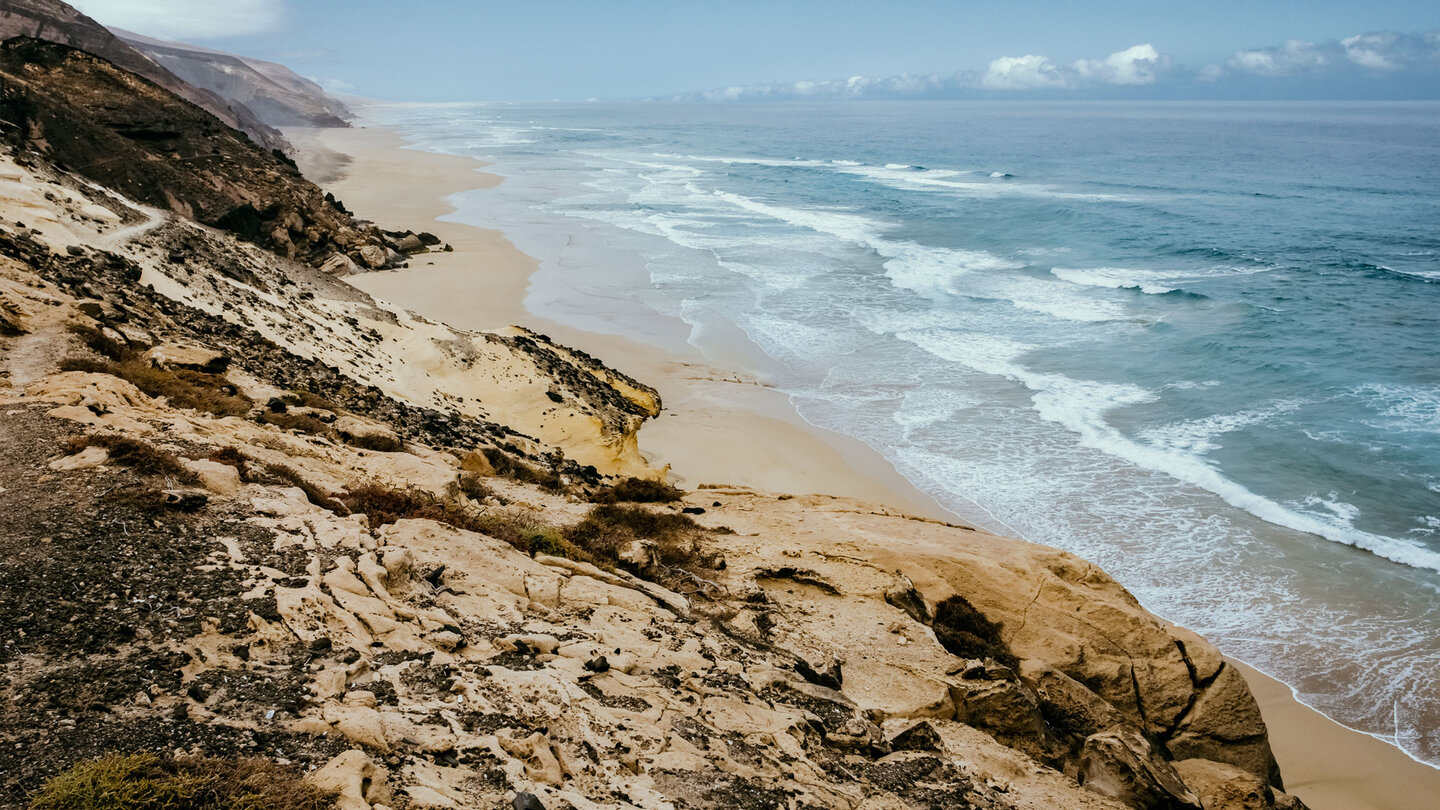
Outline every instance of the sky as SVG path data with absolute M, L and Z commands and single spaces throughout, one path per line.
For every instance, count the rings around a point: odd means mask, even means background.
M 704 100 L 869 98 L 1155 98 L 1440 99 L 1440 3 L 1435 0 L 1069 0 L 887 0 L 662 0 L 220 0 L 71 0 L 73 5 L 106 25 L 280 62 L 334 90 L 381 99 L 412 101 L 562 101 L 682 98 Z

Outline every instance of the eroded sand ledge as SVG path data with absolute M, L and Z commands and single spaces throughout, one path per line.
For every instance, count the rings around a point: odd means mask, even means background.
M 735 375 L 709 367 L 698 357 L 667 355 L 663 350 L 612 336 L 578 331 L 531 315 L 523 306 L 529 278 L 538 262 L 517 250 L 500 232 L 437 220 L 454 210 L 444 199 L 454 192 L 494 186 L 500 178 L 481 172 L 479 161 L 403 148 L 404 140 L 388 129 L 358 129 L 296 132 L 295 140 L 311 155 L 341 154 L 346 160 L 330 162 L 332 180 L 323 183 L 356 208 L 378 219 L 399 218 L 418 227 L 423 223 L 455 245 L 456 253 L 428 256 L 408 269 L 351 278 L 362 289 L 447 323 L 468 328 L 488 328 L 514 322 L 525 323 L 570 345 L 580 345 L 663 391 L 668 409 L 663 418 L 641 430 L 642 448 L 689 482 L 733 481 L 779 492 L 829 492 L 897 505 L 914 514 L 949 517 L 931 498 L 915 491 L 885 460 L 861 442 L 813 427 L 797 417 L 783 397 L 755 386 L 725 382 Z M 1412 760 L 1393 746 L 1341 726 L 1295 700 L 1288 687 L 1242 665 L 1270 729 L 1271 742 L 1291 790 L 1317 810 L 1397 810 L 1427 806 L 1440 792 L 1440 771 Z

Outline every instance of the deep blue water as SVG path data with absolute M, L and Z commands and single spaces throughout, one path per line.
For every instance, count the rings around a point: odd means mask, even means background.
M 612 332 L 616 318 L 585 320 L 594 300 L 620 301 L 682 320 L 695 347 L 728 360 L 717 336 L 742 332 L 758 350 L 755 370 L 788 393 L 806 420 L 862 438 L 950 509 L 998 530 L 1074 551 L 1104 566 L 1153 609 L 1290 683 L 1309 704 L 1440 763 L 1440 104 L 1021 104 L 872 102 L 799 105 L 458 105 L 373 108 L 371 121 L 399 126 L 423 148 L 480 156 L 509 179 L 499 189 L 460 196 L 458 219 L 503 229 L 542 263 L 531 308 Z

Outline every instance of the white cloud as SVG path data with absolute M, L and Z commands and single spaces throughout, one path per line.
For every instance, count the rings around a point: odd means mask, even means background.
M 1316 71 L 1325 68 L 1333 63 L 1335 49 L 1302 40 L 1292 39 L 1282 45 L 1262 49 L 1237 51 L 1230 60 L 1229 65 L 1238 71 L 1268 77 L 1285 76 Z
M 1137 86 L 1154 84 L 1165 61 L 1152 44 L 1140 44 L 1112 54 L 1102 60 L 1079 60 L 1074 63 L 1074 68 L 1080 79 L 1114 85 Z
M 965 99 L 1027 96 L 1058 97 L 1077 95 L 1103 98 L 1170 94 L 1175 97 L 1235 94 L 1239 97 L 1259 97 L 1277 87 L 1293 92 L 1307 82 L 1322 93 L 1343 85 L 1346 93 L 1377 93 L 1377 97 L 1434 97 L 1435 80 L 1440 77 L 1440 31 L 1409 33 L 1381 31 L 1317 43 L 1298 39 L 1269 47 L 1237 51 L 1226 61 L 1193 66 L 1177 65 L 1150 43 L 1134 45 L 1101 58 L 1059 63 L 1044 55 L 1006 56 L 992 60 L 984 71 L 962 71 L 952 74 L 904 74 L 888 77 L 853 76 L 846 79 L 792 81 L 740 86 L 675 97 L 716 101 L 797 99 L 915 99 L 932 98 Z
M 1065 87 L 1068 83 L 1067 79 L 1047 57 L 1032 54 L 1020 57 L 1002 57 L 992 61 L 981 80 L 981 86 L 987 89 L 998 90 L 1021 90 Z
M 284 0 L 70 0 L 73 6 L 103 24 L 150 36 L 173 39 L 203 39 L 262 33 L 275 30 L 282 24 L 285 16 Z
M 1390 74 L 1417 67 L 1422 68 L 1440 66 L 1440 31 L 1421 34 L 1382 31 L 1364 33 L 1342 39 L 1319 43 L 1291 40 L 1279 46 L 1236 52 L 1229 62 L 1231 68 L 1240 72 L 1266 77 L 1298 76 L 1358 68 L 1370 74 Z

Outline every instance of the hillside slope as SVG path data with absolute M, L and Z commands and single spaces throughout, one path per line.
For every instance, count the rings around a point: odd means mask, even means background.
M 343 103 L 328 96 L 320 86 L 277 63 L 230 54 L 183 43 L 165 41 L 118 29 L 111 29 L 118 37 L 189 84 L 243 104 L 265 123 L 272 126 L 346 127 L 353 116 Z
M 205 110 L 233 128 L 242 131 L 264 149 L 288 149 L 289 145 L 280 132 L 265 123 L 241 102 L 191 85 L 117 37 L 99 23 L 60 0 L 4 0 L 0 5 L 0 40 L 18 36 L 29 37 L 68 46 L 96 55 L 128 71 L 144 77 Z

